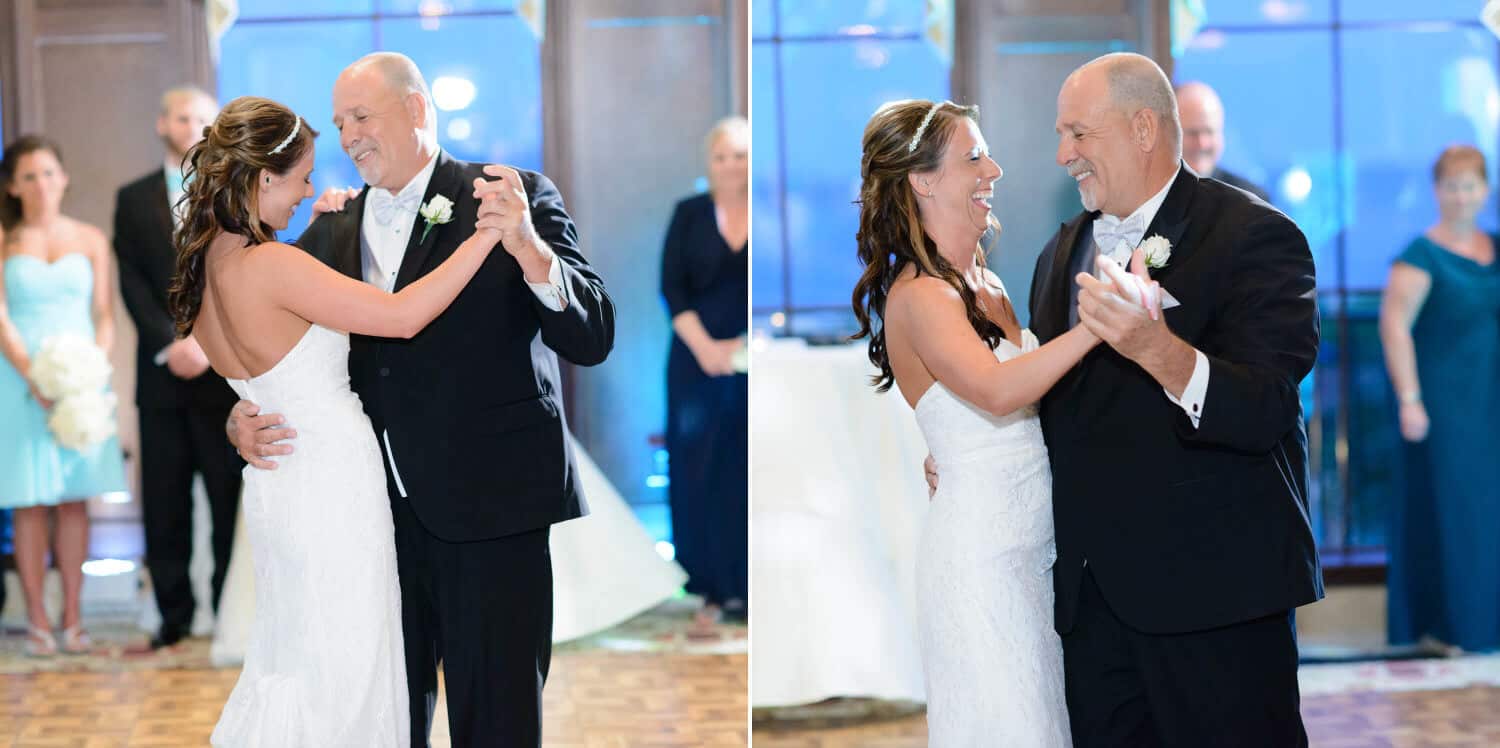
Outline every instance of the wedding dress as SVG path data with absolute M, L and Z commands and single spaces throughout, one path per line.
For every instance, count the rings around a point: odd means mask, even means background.
M 936 381 L 915 405 L 915 415 L 939 471 L 939 487 L 930 504 L 918 557 L 919 634 L 927 692 L 929 744 L 935 748 L 994 746 L 1061 747 L 1071 745 L 1065 700 L 1061 643 L 1054 629 L 1052 566 L 1055 560 L 1050 465 L 1035 404 L 998 418 L 970 404 Z M 1023 330 L 1023 348 L 1003 340 L 994 353 L 1002 361 L 1038 348 L 1037 338 Z
M 553 642 L 561 642 L 581 638 L 616 625 L 674 596 L 687 579 L 679 564 L 663 559 L 656 550 L 654 541 L 628 504 L 575 439 L 572 443 L 581 487 L 590 507 L 590 515 L 553 526 L 550 539 L 554 584 Z M 223 590 L 211 652 L 213 664 L 221 667 L 238 665 L 243 659 L 255 608 L 253 567 L 242 520 L 237 529 L 230 565 Z
M 348 336 L 313 324 L 299 341 L 270 371 L 249 380 L 227 380 L 240 397 L 256 402 L 264 412 L 281 414 L 298 433 L 295 454 L 277 459 L 277 470 L 244 469 L 243 520 L 253 559 L 255 613 L 241 673 L 210 740 L 214 746 L 405 747 L 409 742 L 409 716 L 392 519 L 381 452 L 358 397 L 348 388 Z

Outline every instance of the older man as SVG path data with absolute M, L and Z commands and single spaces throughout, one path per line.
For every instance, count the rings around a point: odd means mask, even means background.
M 1095 349 L 1043 399 L 1042 419 L 1054 473 L 1056 627 L 1063 637 L 1068 705 L 1076 746 L 1306 746 L 1299 706 L 1293 609 L 1322 598 L 1321 574 L 1308 519 L 1306 438 L 1296 385 L 1314 365 L 1319 337 L 1312 258 L 1305 237 L 1289 219 L 1261 201 L 1184 168 L 1177 105 L 1168 79 L 1150 59 L 1129 53 L 1095 59 L 1068 76 L 1058 97 L 1056 161 L 1076 180 L 1084 211 L 1063 224 L 1038 258 L 1031 293 L 1031 327 L 1044 343 L 1083 323 L 1109 344 Z M 1157 316 L 1121 297 L 1118 285 L 1091 277 L 1097 262 L 1123 262 L 1146 240 L 1171 247 L 1148 273 L 1136 252 L 1136 277 L 1161 283 L 1169 306 Z
M 1199 175 L 1213 178 L 1249 192 L 1269 203 L 1270 197 L 1261 187 L 1240 176 L 1219 167 L 1224 147 L 1225 114 L 1222 102 L 1215 90 L 1203 82 L 1189 82 L 1175 88 L 1183 137 L 1183 159 Z
M 550 663 L 552 583 L 548 538 L 550 525 L 586 512 L 567 440 L 557 356 L 583 366 L 602 362 L 613 345 L 614 311 L 600 279 L 579 251 L 576 231 L 552 182 L 539 173 L 459 162 L 443 152 L 436 142 L 436 114 L 427 84 L 409 57 L 376 52 L 345 68 L 334 85 L 333 111 L 342 146 L 368 185 L 351 200 L 336 190 L 325 194 L 316 210 L 332 211 L 318 217 L 299 241 L 300 246 L 341 272 L 387 290 L 399 290 L 439 265 L 466 237 L 479 211 L 497 209 L 513 228 L 503 232 L 501 245 L 444 313 L 410 341 L 353 336 L 349 364 L 352 389 L 360 396 L 384 452 L 395 527 L 411 717 L 411 745 L 427 745 L 437 691 L 437 666 L 443 666 L 452 739 L 459 746 L 538 746 L 541 742 L 541 691 Z M 231 439 L 256 467 L 273 468 L 265 456 L 291 453 L 280 418 L 241 401 L 229 425 Z M 452 223 L 418 213 L 440 195 L 452 203 Z

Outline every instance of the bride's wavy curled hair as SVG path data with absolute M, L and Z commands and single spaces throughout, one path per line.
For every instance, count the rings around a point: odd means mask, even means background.
M 266 98 L 246 96 L 228 102 L 211 125 L 204 128 L 204 138 L 187 152 L 184 168 L 185 192 L 179 203 L 183 221 L 174 236 L 176 271 L 168 293 L 168 304 L 178 335 L 190 334 L 201 305 L 204 285 L 204 254 L 221 231 L 241 235 L 249 245 L 275 241 L 275 229 L 259 220 L 257 180 L 263 170 L 280 176 L 288 173 L 312 147 L 318 133 L 285 106 Z
M 864 269 L 852 292 L 852 307 L 861 329 L 849 339 L 854 340 L 869 336 L 868 357 L 881 373 L 871 378 L 878 392 L 887 392 L 895 380 L 887 352 L 883 316 L 890 287 L 910 264 L 919 273 L 943 279 L 961 295 L 969 322 L 992 349 L 1004 338 L 1002 330 L 985 314 L 973 290 L 964 281 L 961 271 L 944 258 L 923 228 L 915 193 L 907 177 L 911 173 L 938 170 L 955 128 L 966 118 L 978 122 L 978 107 L 964 107 L 948 101 L 904 100 L 887 103 L 878 109 L 867 124 L 863 137 L 859 221 L 856 237 L 858 257 Z M 976 254 L 976 262 L 983 265 L 983 252 Z M 991 216 L 990 228 L 999 229 Z

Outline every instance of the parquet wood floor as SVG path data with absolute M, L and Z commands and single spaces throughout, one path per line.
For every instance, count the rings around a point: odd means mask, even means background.
M 1500 687 L 1473 687 L 1455 690 L 1341 694 L 1304 698 L 1302 709 L 1312 748 L 1473 748 L 1500 746 Z M 753 734 L 754 748 L 922 748 L 925 744 L 925 723 L 921 715 L 897 720 L 817 730 L 790 729 L 758 723 Z
M 554 654 L 552 671 L 544 696 L 546 745 L 567 748 L 746 746 L 748 738 L 746 655 L 696 655 L 589 651 Z M 205 746 L 225 700 L 238 675 L 238 670 L 132 670 L 106 673 L 53 672 L 0 676 L 0 748 L 92 748 Z M 434 734 L 434 746 L 448 746 L 445 723 L 440 719 Z

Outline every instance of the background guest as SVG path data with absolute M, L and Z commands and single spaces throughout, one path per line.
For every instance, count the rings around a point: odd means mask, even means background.
M 1196 173 L 1215 179 L 1251 193 L 1267 203 L 1271 202 L 1267 193 L 1259 186 L 1218 166 L 1224 147 L 1224 130 L 1225 116 L 1222 102 L 1215 90 L 1203 82 L 1189 82 L 1176 87 L 1183 137 L 1183 158 Z
M 107 240 L 99 229 L 61 214 L 61 204 L 68 182 L 57 147 L 40 136 L 23 136 L 6 146 L 0 167 L 5 193 L 0 200 L 0 224 L 7 230 L 0 261 L 0 348 L 5 362 L 0 365 L 0 489 L 0 507 L 14 508 L 15 554 L 29 621 L 27 651 L 38 656 L 89 651 L 91 642 L 81 623 L 80 596 L 89 538 L 89 525 L 84 498 L 125 488 L 121 451 L 115 437 L 85 454 L 58 445 L 49 429 L 46 420 L 52 405 L 26 377 L 42 341 L 60 333 L 86 336 L 108 352 L 114 333 L 111 292 L 113 278 Z M 57 534 L 52 550 L 64 584 L 63 642 L 56 641 L 42 598 L 49 546 L 47 508 L 57 506 Z
M 719 121 L 706 137 L 710 192 L 684 199 L 676 207 L 665 242 L 662 261 L 662 289 L 674 331 L 667 369 L 667 446 L 670 457 L 670 502 L 676 559 L 689 574 L 686 589 L 705 598 L 699 623 L 717 620 L 721 610 L 743 615 L 747 592 L 748 430 L 748 379 L 736 353 L 744 349 L 748 318 L 748 173 L 749 125 L 744 118 L 732 117 Z
M 172 235 L 179 220 L 177 203 L 183 194 L 182 162 L 187 150 L 197 143 L 218 112 L 216 100 L 198 88 L 180 86 L 164 93 L 156 129 L 165 149 L 164 163 L 119 190 L 115 210 L 114 250 L 119 262 L 123 298 L 138 332 L 136 393 L 141 441 L 142 495 L 147 563 L 162 622 L 152 641 L 152 647 L 170 646 L 189 634 L 196 607 L 188 571 L 193 542 L 193 477 L 202 475 L 212 516 L 212 607 L 217 611 L 232 548 L 239 495 L 241 461 L 224 439 L 223 426 L 236 397 L 223 378 L 209 370 L 209 361 L 192 335 L 178 340 L 167 308 L 167 290 L 176 267 Z
M 1500 267 L 1495 264 L 1496 237 L 1479 230 L 1475 220 L 1489 193 L 1485 159 L 1480 151 L 1464 144 L 1445 148 L 1432 169 L 1440 219 L 1409 244 L 1392 265 L 1380 312 L 1380 330 L 1388 371 L 1398 400 L 1401 435 L 1407 444 L 1407 491 L 1399 494 L 1389 530 L 1388 629 L 1392 644 L 1406 644 L 1426 637 L 1469 650 L 1500 648 L 1500 569 L 1492 535 L 1500 522 L 1500 504 L 1495 501 L 1500 475 L 1495 456 L 1500 453 L 1500 299 Z

